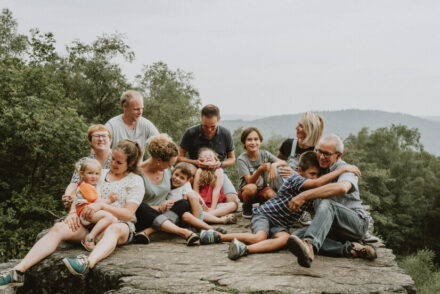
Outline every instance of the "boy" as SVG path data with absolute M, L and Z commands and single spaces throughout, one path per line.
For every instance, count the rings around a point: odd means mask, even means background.
M 235 260 L 243 256 L 253 253 L 271 252 L 280 249 L 284 247 L 290 235 L 289 230 L 292 224 L 298 220 L 304 210 L 312 202 L 307 202 L 301 207 L 301 211 L 292 213 L 289 208 L 289 201 L 303 190 L 318 187 L 327 184 L 340 175 L 345 172 L 360 173 L 357 167 L 348 165 L 318 178 L 320 174 L 320 168 L 315 151 L 309 151 L 302 154 L 300 158 L 298 170 L 299 174 L 294 174 L 289 177 L 274 197 L 263 204 L 254 210 L 251 222 L 251 227 L 252 233 L 244 233 L 220 234 L 212 230 L 202 231 L 200 235 L 200 243 L 204 244 L 219 243 L 223 241 L 232 241 L 229 247 L 228 256 L 231 260 Z M 247 247 L 244 243 L 249 244 Z

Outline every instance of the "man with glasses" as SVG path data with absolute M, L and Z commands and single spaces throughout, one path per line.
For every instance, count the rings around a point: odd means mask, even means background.
M 143 110 L 143 97 L 138 91 L 128 90 L 122 94 L 120 99 L 123 110 L 123 114 L 117 116 L 110 119 L 105 125 L 110 131 L 112 135 L 111 147 L 113 148 L 120 140 L 129 139 L 138 143 L 142 148 L 143 152 L 145 152 L 146 143 L 147 139 L 159 133 L 157 129 L 152 122 L 142 116 Z
M 201 113 L 202 124 L 188 128 L 183 134 L 179 148 L 178 162 L 188 162 L 200 168 L 210 168 L 214 169 L 223 168 L 235 165 L 234 143 L 232 136 L 229 130 L 222 126 L 218 125 L 220 118 L 220 112 L 217 106 L 210 104 L 203 107 Z M 223 190 L 226 197 L 226 202 L 232 202 L 236 204 L 235 211 L 238 206 L 238 199 L 236 190 L 225 172 L 224 175 Z M 198 151 L 204 147 L 210 148 L 218 154 L 218 160 L 213 164 L 208 166 L 198 160 Z M 221 209 L 217 209 L 213 214 L 219 217 L 228 213 L 223 214 Z M 184 157 L 188 151 L 189 158 Z
M 369 217 L 363 209 L 359 194 L 358 183 L 358 177 L 352 173 L 342 173 L 335 182 L 318 188 L 305 191 L 299 194 L 290 201 L 289 206 L 292 212 L 297 212 L 304 203 L 309 200 L 314 200 L 315 216 L 310 226 L 296 231 L 289 238 L 287 244 L 289 250 L 298 257 L 298 262 L 301 266 L 310 267 L 315 253 L 335 257 L 358 257 L 373 260 L 377 257 L 375 248 L 369 245 L 363 245 L 359 243 L 367 232 L 369 223 Z M 344 146 L 342 141 L 337 135 L 329 135 L 321 139 L 317 147 L 317 153 L 319 164 L 325 174 L 348 164 L 341 159 Z

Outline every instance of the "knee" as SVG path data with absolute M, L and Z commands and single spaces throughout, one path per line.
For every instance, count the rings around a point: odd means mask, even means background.
M 191 217 L 189 212 L 185 212 L 182 216 L 182 219 L 183 221 L 188 223 L 190 221 Z
M 67 227 L 67 225 L 63 222 L 57 222 L 50 230 L 51 233 L 59 234 L 63 234 L 63 231 L 64 233 Z
M 247 196 L 256 195 L 258 191 L 257 186 L 254 184 L 246 184 L 242 189 L 243 192 L 242 193 Z
M 123 231 L 122 227 L 118 224 L 111 224 L 111 225 L 107 227 L 107 228 L 104 232 L 104 234 L 108 234 L 115 235 L 117 236 L 122 235 Z
M 261 231 L 254 234 L 254 235 L 251 239 L 251 240 L 253 244 L 256 243 L 263 241 L 267 239 L 267 233 Z

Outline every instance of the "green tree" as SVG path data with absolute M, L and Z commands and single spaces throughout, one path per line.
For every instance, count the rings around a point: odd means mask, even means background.
M 145 66 L 141 74 L 137 76 L 138 86 L 143 93 L 145 98 L 144 109 L 144 115 L 154 123 L 160 132 L 168 133 L 177 143 L 186 129 L 198 123 L 200 119 L 200 103 L 199 93 L 191 83 L 193 78 L 191 73 L 187 73 L 179 69 L 172 71 L 164 62 L 157 62 L 149 66 Z

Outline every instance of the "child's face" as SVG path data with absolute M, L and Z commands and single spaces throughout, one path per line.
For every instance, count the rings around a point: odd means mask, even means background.
M 98 184 L 101 174 L 101 168 L 95 167 L 89 167 L 84 170 L 85 171 L 80 172 L 80 175 L 84 182 L 89 184 L 95 186 Z
M 251 134 L 250 132 L 246 138 L 244 148 L 248 151 L 258 151 L 261 144 L 261 142 L 260 138 L 257 133 L 258 132 L 252 131 Z
M 175 169 L 173 172 L 171 182 L 173 188 L 177 188 L 182 186 L 188 181 L 188 177 L 184 174 L 182 173 L 180 169 Z
M 208 164 L 215 163 L 215 155 L 212 151 L 208 151 L 208 150 L 200 153 L 199 157 L 199 161 L 204 162 L 202 163 Z
M 315 179 L 319 177 L 320 173 L 320 169 L 317 167 L 310 167 L 304 171 L 303 172 L 301 168 L 298 169 L 299 174 L 305 178 L 311 179 Z

